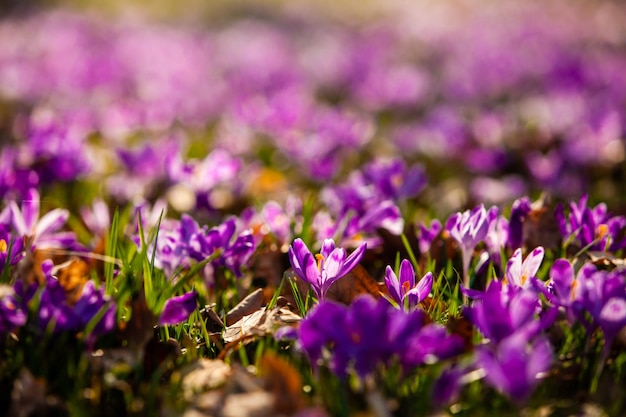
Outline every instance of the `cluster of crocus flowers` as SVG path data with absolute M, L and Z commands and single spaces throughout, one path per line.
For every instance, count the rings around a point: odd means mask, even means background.
M 46 260 L 41 267 L 46 280 L 38 302 L 39 307 L 38 314 L 39 325 L 41 329 L 55 333 L 64 332 L 71 332 L 75 333 L 83 331 L 92 320 L 97 320 L 91 332 L 87 337 L 87 342 L 92 343 L 100 335 L 110 332 L 116 327 L 116 305 L 113 299 L 106 295 L 103 286 L 98 288 L 94 282 L 90 280 L 84 283 L 79 293 L 73 298 L 68 297 L 67 290 L 53 274 L 54 265 L 51 260 Z
M 425 313 L 418 309 L 407 313 L 399 310 L 381 297 L 377 300 L 369 296 L 360 296 L 349 307 L 329 301 L 317 305 L 301 323 L 298 332 L 298 341 L 300 346 L 308 356 L 312 366 L 316 369 L 324 351 L 330 351 L 331 357 L 330 366 L 335 373 L 342 377 L 353 371 L 362 378 L 375 372 L 378 367 L 384 364 L 390 364 L 395 357 L 407 373 L 421 365 L 436 363 L 459 354 L 463 349 L 463 339 L 457 335 L 449 335 L 443 326 L 436 324 L 427 324 Z
M 154 257 L 156 266 L 164 271 L 169 277 L 174 278 L 182 270 L 191 266 L 192 262 L 200 262 L 210 257 L 212 260 L 205 270 L 207 282 L 211 285 L 213 278 L 213 270 L 218 267 L 226 267 L 237 277 L 242 277 L 242 269 L 252 255 L 255 249 L 254 237 L 249 229 L 240 230 L 236 217 L 231 216 L 219 225 L 211 228 L 205 225 L 201 226 L 189 215 L 183 214 L 180 220 L 166 219 L 161 225 L 155 246 L 151 244 L 149 250 L 156 246 Z M 134 236 L 135 241 L 139 246 L 141 242 L 140 236 Z
M 362 244 L 348 256 L 344 248 L 334 246 L 335 242 L 331 239 L 324 240 L 319 254 L 313 255 L 304 242 L 299 238 L 294 240 L 288 251 L 290 261 L 296 275 L 309 284 L 317 297 L 320 303 L 325 300 L 325 296 L 332 284 L 348 273 L 359 263 L 366 249 L 366 243 Z
M 601 203 L 593 207 L 588 207 L 587 202 L 588 198 L 585 194 L 578 202 L 571 202 L 569 206 L 569 215 L 565 215 L 565 210 L 563 206 L 559 205 L 556 210 L 556 217 L 560 231 L 564 240 L 576 240 L 581 247 L 592 250 L 605 251 L 605 250 L 613 252 L 621 249 L 626 248 L 626 236 L 624 236 L 624 230 L 626 230 L 626 217 L 622 216 L 612 216 L 608 213 L 606 204 Z
M 474 298 L 473 305 L 465 308 L 464 313 L 485 338 L 485 342 L 477 346 L 473 368 L 480 370 L 487 383 L 514 400 L 521 402 L 525 401 L 552 366 L 553 356 L 552 347 L 543 332 L 553 324 L 558 312 L 552 305 L 543 306 L 540 299 L 539 281 L 536 276 L 544 256 L 544 249 L 538 246 L 522 261 L 522 252 L 519 248 L 508 261 L 504 279 L 492 281 L 484 292 L 474 291 L 467 292 Z
M 623 268 L 610 271 L 601 270 L 591 263 L 586 263 L 576 272 L 570 261 L 563 259 L 557 259 L 550 270 L 550 278 L 547 295 L 550 301 L 563 310 L 566 316 L 573 323 L 580 322 L 591 336 L 597 329 L 601 329 L 604 337 L 602 360 L 607 358 L 613 343 L 619 331 L 626 326 L 626 272 Z

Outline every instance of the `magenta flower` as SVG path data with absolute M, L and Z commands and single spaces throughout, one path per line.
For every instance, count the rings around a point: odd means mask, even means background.
M 528 398 L 540 380 L 550 370 L 553 359 L 553 352 L 549 342 L 546 338 L 540 337 L 529 343 L 523 334 L 516 334 L 504 340 L 493 350 L 483 345 L 477 351 L 477 362 L 484 370 L 487 383 L 514 400 L 522 402 Z
M 197 294 L 194 290 L 185 294 L 168 299 L 165 304 L 159 319 L 159 325 L 174 325 L 185 321 L 189 316 L 197 307 Z
M 429 295 L 433 284 L 433 277 L 432 272 L 428 272 L 423 278 L 416 283 L 415 271 L 411 263 L 406 259 L 400 264 L 399 278 L 395 273 L 391 267 L 387 266 L 385 273 L 385 282 L 390 294 L 394 301 L 405 310 L 410 310 L 414 308 Z
M 350 256 L 347 256 L 345 249 L 335 247 L 335 242 L 331 239 L 324 240 L 320 253 L 315 255 L 312 254 L 304 242 L 298 238 L 293 242 L 288 251 L 289 259 L 294 270 L 297 276 L 310 284 L 317 297 L 320 302 L 324 301 L 325 295 L 332 284 L 352 270 L 358 264 L 362 257 L 366 248 L 366 244 L 364 243 L 358 247 Z
M 528 288 L 530 285 L 530 278 L 534 278 L 541 265 L 545 252 L 543 247 L 537 247 L 529 254 L 522 263 L 522 259 L 521 248 L 516 249 L 513 255 L 508 261 L 505 276 L 507 282 L 522 288 Z

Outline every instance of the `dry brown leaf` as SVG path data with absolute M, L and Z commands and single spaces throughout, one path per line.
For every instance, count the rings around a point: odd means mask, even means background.
M 610 253 L 598 251 L 588 251 L 587 255 L 592 263 L 593 263 L 597 266 L 614 267 L 626 267 L 626 258 L 619 258 Z
M 262 308 L 264 301 L 263 289 L 259 288 L 247 296 L 232 309 L 227 313 L 226 318 L 226 325 L 229 326 L 235 323 L 243 318 L 244 316 L 253 314 L 256 311 Z
M 202 358 L 187 366 L 182 372 L 182 388 L 185 399 L 189 401 L 197 394 L 214 389 L 224 385 L 232 373 L 231 367 L 223 361 L 219 360 L 207 359 Z
M 292 312 L 286 307 L 276 307 L 268 311 L 265 309 L 260 309 L 249 315 L 247 315 L 232 325 L 226 328 L 222 336 L 223 340 L 228 343 L 237 340 L 246 338 L 252 336 L 263 336 L 267 334 L 271 334 L 279 327 L 296 323 L 302 320 L 300 316 Z
M 84 286 L 89 279 L 89 267 L 86 262 L 78 258 L 74 257 L 65 265 L 58 270 L 57 277 L 60 285 L 65 289 L 67 304 L 74 305 L 82 295 L 82 291 Z

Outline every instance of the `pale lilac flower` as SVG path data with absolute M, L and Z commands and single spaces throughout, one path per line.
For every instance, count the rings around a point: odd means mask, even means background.
M 336 247 L 333 239 L 327 239 L 323 242 L 321 250 L 319 254 L 313 255 L 303 241 L 298 238 L 293 242 L 288 251 L 290 262 L 297 276 L 310 284 L 317 297 L 320 302 L 324 301 L 326 293 L 332 284 L 352 270 L 360 261 L 365 251 L 366 247 L 365 243 L 359 246 L 354 252 L 347 256 L 345 249 Z
M 529 288 L 532 278 L 534 278 L 540 267 L 544 256 L 544 248 L 540 246 L 532 251 L 522 263 L 522 257 L 521 248 L 517 249 L 507 263 L 505 278 L 508 283 L 523 288 Z
M 69 216 L 69 211 L 65 209 L 54 209 L 40 217 L 40 197 L 37 189 L 30 189 L 27 193 L 20 208 L 14 200 L 10 204 L 13 226 L 17 235 L 32 239 L 32 246 L 38 249 L 61 248 L 66 248 L 76 243 L 76 238 L 74 232 L 65 232 L 59 231 L 65 224 Z
M 385 283 L 393 300 L 403 309 L 407 311 L 413 309 L 428 296 L 432 288 L 433 282 L 433 275 L 431 271 L 425 275 L 416 283 L 415 271 L 410 261 L 404 259 L 400 264 L 399 278 L 390 266 L 387 266 L 385 273 Z
M 470 288 L 469 281 L 469 268 L 473 251 L 480 242 L 484 240 L 487 235 L 491 223 L 497 216 L 497 207 L 493 207 L 488 212 L 482 204 L 472 210 L 454 214 L 448 219 L 445 229 L 449 232 L 451 237 L 459 244 L 462 255 L 463 281 L 466 288 Z

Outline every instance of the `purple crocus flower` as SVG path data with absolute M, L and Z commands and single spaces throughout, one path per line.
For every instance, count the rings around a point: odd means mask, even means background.
M 584 195 L 578 203 L 570 202 L 570 212 L 568 217 L 565 216 L 563 205 L 558 206 L 555 213 L 559 226 L 560 231 L 564 239 L 569 239 L 573 237 L 584 247 L 589 246 L 589 249 L 602 251 L 606 249 L 613 252 L 626 247 L 626 237 L 621 234 L 626 227 L 626 218 L 622 216 L 617 216 L 611 217 L 607 211 L 606 204 L 601 203 L 592 208 L 587 206 L 588 196 Z
M 320 302 L 324 301 L 326 293 L 332 284 L 352 270 L 360 261 L 365 251 L 366 247 L 365 243 L 361 245 L 351 254 L 347 256 L 345 249 L 341 248 L 335 247 L 335 242 L 331 239 L 324 240 L 320 253 L 315 255 L 312 254 L 304 242 L 298 238 L 293 242 L 288 251 L 289 259 L 294 270 L 297 276 L 310 284 L 317 297 Z
M 368 295 L 357 298 L 349 307 L 329 301 L 316 305 L 301 323 L 299 329 L 299 344 L 309 357 L 315 368 L 325 348 L 329 349 L 331 354 L 331 367 L 336 374 L 343 378 L 352 367 L 361 378 L 373 373 L 379 365 L 389 363 L 395 356 L 407 372 L 420 365 L 433 363 L 460 353 L 463 347 L 463 341 L 459 336 L 449 335 L 444 327 L 436 324 L 425 325 L 425 314 L 421 309 L 405 313 L 395 308 L 383 299 L 375 299 Z
M 167 325 L 174 325 L 185 321 L 189 316 L 197 307 L 197 294 L 195 291 L 191 291 L 182 295 L 170 298 L 166 301 L 160 316 L 158 324 L 162 326 Z
M 80 297 L 74 305 L 68 302 L 65 290 L 52 274 L 53 264 L 49 260 L 42 262 L 42 271 L 47 279 L 39 301 L 39 324 L 42 329 L 48 329 L 55 333 L 65 331 L 77 332 L 82 330 L 101 310 L 105 309 L 104 315 L 100 319 L 87 340 L 88 344 L 94 341 L 98 336 L 111 331 L 115 326 L 115 319 L 116 305 L 109 297 L 105 295 L 103 287 L 96 288 L 93 282 L 89 280 L 84 286 Z
M 299 333 L 300 345 L 309 357 L 312 365 L 316 367 L 324 348 L 330 348 L 332 354 L 331 365 L 334 372 L 343 378 L 352 366 L 361 378 L 372 373 L 379 364 L 387 363 L 399 348 L 398 343 L 404 343 L 409 332 L 417 330 L 413 327 L 406 325 L 409 321 L 403 317 L 419 318 L 415 324 L 420 327 L 423 325 L 422 311 L 418 311 L 407 315 L 392 307 L 382 299 L 376 300 L 369 296 L 363 296 L 356 299 L 349 307 L 329 301 L 317 305 L 300 324 Z
M 237 278 L 243 276 L 242 267 L 248 262 L 255 250 L 255 242 L 251 230 L 245 230 L 239 231 L 237 217 L 231 216 L 220 225 L 212 228 L 207 231 L 205 239 L 206 249 L 205 256 L 209 256 L 219 249 L 223 251 L 220 257 L 211 263 L 216 266 L 224 266 L 234 273 Z
M 76 238 L 74 233 L 70 232 L 61 232 L 59 231 L 65 224 L 69 216 L 69 211 L 64 209 L 54 209 L 44 215 L 40 219 L 40 197 L 37 189 L 30 189 L 27 193 L 20 208 L 14 200 L 10 204 L 11 213 L 14 229 L 18 236 L 20 236 L 32 238 L 32 246 L 38 249 L 63 248 L 70 247 L 76 243 Z
M 513 202 L 508 224 L 508 246 L 512 249 L 516 249 L 522 247 L 523 243 L 523 223 L 532 210 L 530 199 L 528 197 L 524 197 Z
M 16 239 L 7 231 L 8 227 L 0 223 L 0 274 L 4 267 L 17 264 L 24 256 L 23 249 L 24 239 Z
M 414 329 L 405 335 L 408 340 L 405 348 L 397 351 L 399 357 L 404 369 L 408 371 L 418 366 L 425 364 L 430 364 L 454 357 L 462 352 L 464 348 L 464 342 L 460 335 L 453 334 L 449 334 L 446 328 L 440 324 L 430 323 L 419 330 Z
M 399 278 L 390 266 L 387 266 L 385 273 L 385 283 L 393 300 L 403 309 L 409 310 L 413 309 L 428 296 L 432 288 L 433 282 L 433 274 L 429 271 L 416 285 L 415 275 L 415 271 L 410 261 L 404 259 L 400 264 Z
M 16 293 L 12 287 L 5 285 L 0 285 L 0 335 L 3 335 L 12 330 L 25 324 L 26 322 L 26 312 L 22 305 L 16 298 Z
M 428 254 L 434 240 L 438 236 L 442 229 L 441 222 L 437 219 L 433 219 L 430 224 L 430 226 L 425 225 L 424 223 L 420 222 L 418 226 L 419 227 L 418 240 L 419 250 L 422 255 Z
M 489 230 L 490 224 L 497 216 L 497 207 L 493 207 L 488 212 L 482 204 L 472 210 L 454 214 L 448 219 L 445 229 L 449 232 L 451 237 L 459 244 L 462 255 L 463 278 L 465 287 L 469 289 L 469 268 L 472 254 L 475 248 L 480 242 L 484 240 Z
M 540 380 L 550 370 L 553 359 L 552 347 L 546 338 L 540 337 L 529 343 L 523 334 L 516 334 L 503 340 L 493 349 L 488 346 L 480 346 L 476 353 L 477 364 L 484 369 L 487 383 L 515 401 L 522 402 L 528 398 Z
M 532 278 L 534 278 L 540 267 L 544 256 L 544 248 L 540 246 L 532 251 L 522 263 L 521 247 L 517 249 L 507 263 L 505 278 L 508 283 L 523 288 L 529 288 Z
M 492 281 L 480 300 L 476 300 L 472 306 L 465 309 L 465 313 L 468 318 L 481 332 L 487 338 L 496 343 L 516 333 L 524 333 L 530 338 L 549 326 L 556 317 L 557 309 L 549 309 L 537 318 L 539 299 L 537 293 L 530 289 L 523 289 L 510 285 L 504 285 L 498 281 Z

